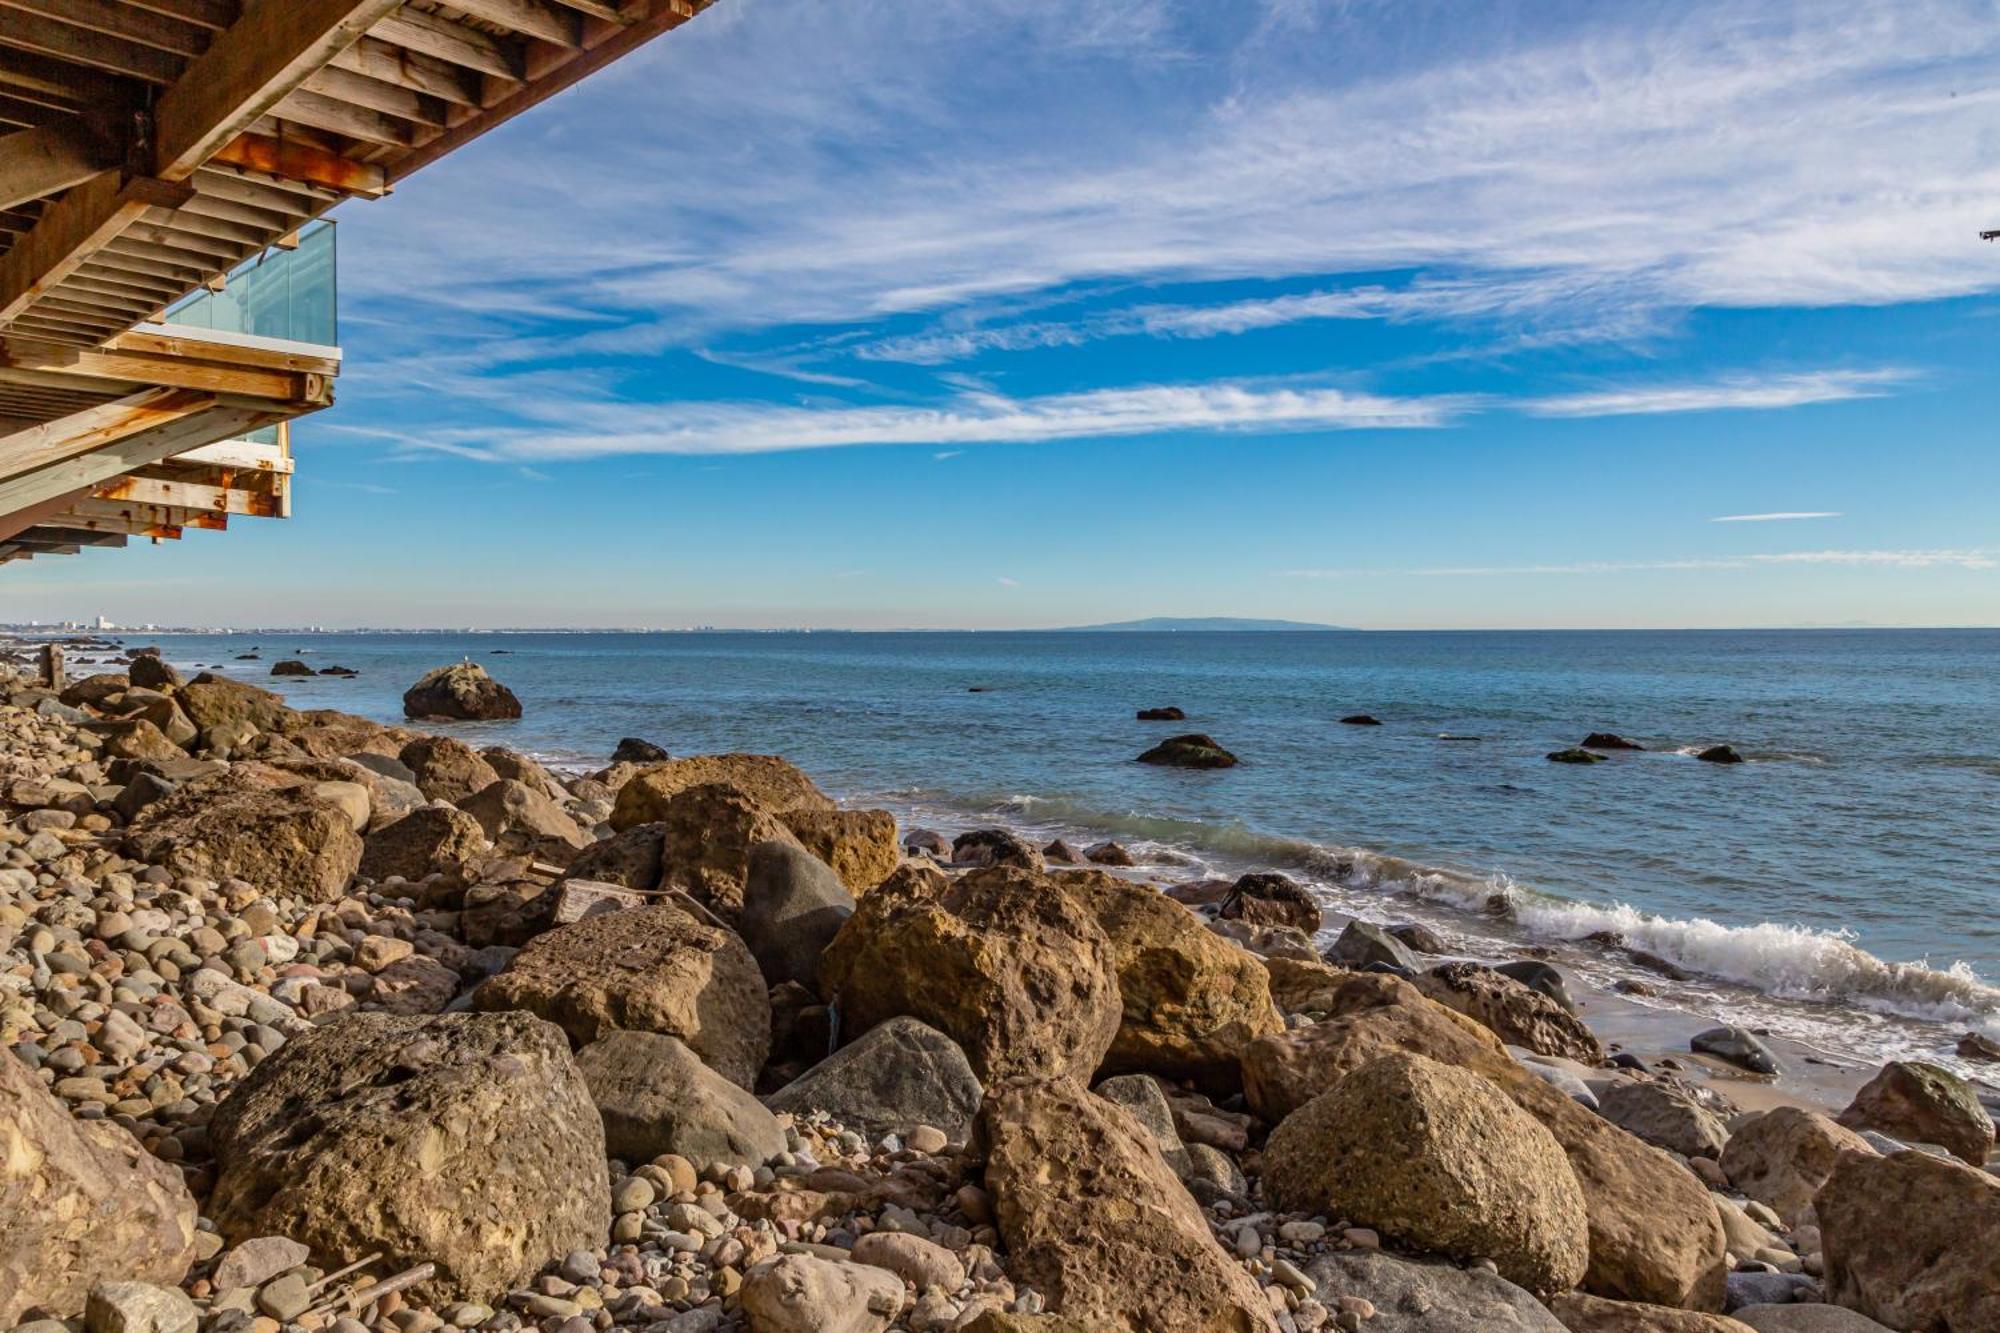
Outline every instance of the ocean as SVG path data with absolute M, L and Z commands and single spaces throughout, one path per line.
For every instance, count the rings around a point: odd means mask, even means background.
M 1835 1056 L 1865 1062 L 1915 1053 L 1947 1062 L 1957 1033 L 2000 1026 L 2000 631 L 1482 632 L 477 633 L 158 636 L 166 657 L 278 688 L 292 703 L 399 721 L 401 692 L 430 666 L 475 659 L 523 699 L 523 720 L 459 728 L 475 744 L 501 742 L 565 767 L 598 767 L 621 736 L 645 737 L 677 754 L 737 750 L 784 754 L 840 798 L 948 832 L 995 822 L 1079 844 L 1110 836 L 1152 860 L 1162 881 L 1274 867 L 1314 886 L 1337 910 L 1380 922 L 1424 919 L 1476 957 L 1544 946 L 1596 988 L 1638 978 L 1663 990 L 1656 1003 L 1765 1027 Z M 1235 769 L 1192 773 L 1133 762 L 1159 738 L 1206 731 L 1243 760 Z M 1647 747 L 1584 767 L 1550 763 L 1544 756 L 1603 729 Z M 267 680 L 271 663 L 296 653 L 312 666 L 349 665 L 361 676 Z M 1695 974 L 1671 984 L 1607 943 L 1608 934 Z M 1727 767 L 1694 760 L 1697 747 L 1732 743 L 1749 762 Z M 1180 706 L 1186 723 L 1140 723 L 1137 708 Z M 1340 725 L 1353 712 L 1374 715 L 1379 727 Z

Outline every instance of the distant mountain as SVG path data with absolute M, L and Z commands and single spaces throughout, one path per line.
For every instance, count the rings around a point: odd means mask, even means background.
M 1239 631 L 1323 631 L 1347 628 L 1341 626 L 1277 619 L 1263 619 L 1228 617 L 1207 617 L 1191 618 L 1156 617 L 1136 620 L 1081 626 L 1061 627 L 1060 632 L 1214 632 Z

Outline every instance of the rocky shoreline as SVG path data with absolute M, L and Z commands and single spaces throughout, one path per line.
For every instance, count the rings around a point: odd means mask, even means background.
M 926 1330 L 1823 1330 L 2000 1328 L 2000 1205 L 1991 1120 L 1966 1082 L 1926 1064 L 1890 1064 L 1835 1119 L 1796 1107 L 1747 1109 L 1662 1062 L 1611 1049 L 1579 1017 L 1556 968 L 1427 961 L 1423 934 L 1351 925 L 1322 954 L 1319 905 L 1279 874 L 1157 887 L 1135 881 L 1115 845 L 1040 848 L 1003 829 L 903 830 L 887 812 L 843 809 L 784 759 L 748 754 L 678 758 L 637 740 L 592 774 L 563 777 L 514 752 L 326 710 L 294 711 L 278 695 L 138 652 L 54 691 L 0 666 L 0 1307 L 0 1324 L 47 1333 L 431 1333 L 443 1329 L 674 1333 Z M 520 705 L 475 666 L 427 676 L 408 710 L 425 720 Z M 1755 1065 L 1755 1035 L 1727 1030 L 1704 1041 L 1720 1058 Z

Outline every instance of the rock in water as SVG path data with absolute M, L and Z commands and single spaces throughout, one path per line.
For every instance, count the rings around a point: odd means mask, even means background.
M 771 1013 L 767 989 L 753 957 L 738 935 L 701 922 L 677 907 L 659 904 L 593 916 L 534 937 L 503 971 L 484 981 L 473 994 L 474 1007 L 484 1010 L 526 1009 L 561 1026 L 578 1044 L 594 1042 L 613 1030 L 659 1032 L 680 1038 L 719 1074 L 748 1089 L 770 1053 Z
M 1368 714 L 1363 713 L 1344 716 L 1338 720 L 1341 724 L 1356 726 L 1378 726 L 1383 725 L 1380 720 Z
M 276 677 L 302 677 L 316 674 L 309 665 L 299 660 L 291 659 L 277 662 L 273 666 L 269 674 Z
M 403 695 L 404 715 L 410 718 L 439 718 L 453 720 L 486 720 L 517 719 L 522 716 L 522 704 L 510 689 L 491 678 L 483 667 L 475 663 L 463 662 L 431 670 Z
M 175 1169 L 147 1153 L 130 1133 L 109 1121 L 80 1121 L 9 1051 L 0 1051 L 0 1325 L 11 1327 L 34 1307 L 72 1314 L 82 1308 L 92 1283 L 110 1280 L 177 1284 L 195 1258 L 196 1206 Z
M 796 1114 L 822 1109 L 843 1125 L 878 1139 L 885 1134 L 906 1134 L 918 1125 L 934 1125 L 953 1143 L 968 1140 L 984 1092 L 961 1048 L 944 1034 L 912 1017 L 895 1017 L 873 1028 L 766 1099 L 771 1110 Z
M 1700 1032 L 1690 1039 L 1690 1048 L 1695 1052 L 1708 1054 L 1745 1070 L 1766 1075 L 1776 1075 L 1780 1070 L 1774 1055 L 1759 1037 L 1743 1028 L 1725 1025 Z
M 1568 990 L 1566 979 L 1559 969 L 1545 962 L 1531 959 L 1504 962 L 1496 965 L 1492 970 L 1513 979 L 1546 996 L 1572 1015 L 1578 1013 L 1578 1006 Z M 1443 948 L 1423 950 L 1427 952 L 1446 952 Z M 1398 932 L 1398 938 L 1405 938 Z
M 990 1146 L 986 1175 L 1015 1280 L 1044 1293 L 1064 1316 L 1098 1328 L 1136 1333 L 1269 1333 L 1276 1328 L 1270 1304 L 1254 1280 L 1216 1244 L 1201 1211 L 1169 1168 L 1145 1128 L 1125 1110 L 1091 1094 L 1072 1079 L 1013 1082 L 993 1091 L 982 1113 L 982 1131 Z
M 884 1333 L 901 1310 L 904 1292 L 902 1279 L 885 1269 L 802 1254 L 785 1254 L 752 1268 L 744 1278 L 740 1301 L 753 1333 Z
M 1604 762 L 1605 756 L 1580 747 L 1569 747 L 1557 751 L 1551 752 L 1545 758 L 1555 763 L 1586 765 Z
M 1949 1071 L 1929 1063 L 1896 1061 L 1885 1065 L 1875 1078 L 1858 1091 L 1851 1104 L 1837 1117 L 1837 1123 L 1856 1130 L 1874 1130 L 1913 1143 L 1936 1143 L 1971 1165 L 1983 1168 L 1994 1143 L 1994 1124 L 1970 1085 Z
M 1779 1107 L 1748 1121 L 1733 1132 L 1718 1162 L 1731 1184 L 1751 1198 L 1772 1207 L 1782 1218 L 1795 1219 L 1805 1210 L 1845 1155 L 1876 1156 L 1875 1150 L 1858 1135 L 1822 1115 L 1794 1107 Z
M 1014 1076 L 1086 1078 L 1097 1068 L 1118 1032 L 1121 1009 L 1111 944 L 1089 909 L 1057 880 L 1008 866 L 977 869 L 943 887 L 937 874 L 900 873 L 865 898 L 819 959 L 822 993 L 840 1008 L 843 1035 L 850 1039 L 900 1014 L 919 1018 L 957 1040 L 982 1081 Z
M 1259 926 L 1290 926 L 1311 935 L 1320 929 L 1324 911 L 1312 894 L 1285 875 L 1275 872 L 1252 872 L 1237 878 L 1222 902 L 1217 914 L 1223 919 L 1240 920 Z
M 641 1163 L 672 1152 L 686 1158 L 701 1170 L 713 1165 L 760 1166 L 786 1149 L 786 1136 L 773 1115 L 751 1094 L 710 1069 L 680 1040 L 659 1033 L 616 1031 L 584 1047 L 575 1059 L 603 1119 L 607 1152 L 624 1161 Z
M 1349 922 L 1335 942 L 1326 952 L 1327 961 L 1339 966 L 1360 969 L 1379 964 L 1409 973 L 1415 973 L 1419 967 L 1417 960 L 1396 938 L 1378 926 L 1357 919 Z
M 630 763 L 645 765 L 666 762 L 672 757 L 663 747 L 640 738 L 628 737 L 620 740 L 612 753 L 611 764 Z
M 1192 733 L 1167 739 L 1138 756 L 1138 762 L 1156 765 L 1195 769 L 1212 769 L 1232 767 L 1239 763 L 1238 758 L 1206 734 Z
M 1695 756 L 1698 761 L 1720 764 L 1739 764 L 1744 762 L 1743 757 L 1729 744 L 1719 744 L 1699 750 Z
M 1412 979 L 1424 995 L 1474 1019 L 1495 1032 L 1505 1042 L 1544 1055 L 1564 1057 L 1594 1066 L 1603 1060 L 1605 1053 L 1601 1042 L 1581 1021 L 1546 996 L 1493 969 L 1472 963 L 1447 963 Z
M 816 991 L 819 956 L 853 913 L 856 901 L 838 875 L 824 862 L 800 846 L 769 839 L 751 847 L 738 929 L 770 985 L 794 980 Z
M 234 771 L 222 777 L 186 784 L 172 795 L 148 805 L 125 833 L 127 854 L 187 876 L 218 881 L 239 877 L 270 896 L 301 896 L 320 903 L 340 899 L 359 866 L 364 845 L 344 811 L 300 788 L 276 789 L 236 777 Z
M 1186 719 L 1186 713 L 1177 706 L 1163 706 L 1137 710 L 1136 719 L 1143 721 L 1182 721 Z
M 1827 1297 L 1894 1328 L 1952 1333 L 2000 1327 L 2000 1181 L 1949 1159 L 1907 1150 L 1887 1157 L 1851 1156 L 1842 1159 L 1817 1196 L 1815 1206 L 1821 1228 Z
M 384 1253 L 383 1272 L 434 1260 L 439 1274 L 418 1295 L 494 1303 L 553 1257 L 602 1244 L 611 1218 L 602 1125 L 561 1030 L 528 1014 L 454 1014 L 423 1017 L 353 1014 L 292 1040 L 256 1068 L 218 1107 L 211 1129 L 219 1173 L 208 1211 L 226 1238 L 288 1235 L 327 1257 Z
M 1617 734 L 1608 732 L 1592 732 L 1584 738 L 1580 744 L 1581 748 L 1593 750 L 1626 751 L 1643 751 L 1645 747 Z
M 1104 1074 L 1139 1072 L 1195 1081 L 1220 1096 L 1240 1088 L 1240 1052 L 1256 1037 L 1283 1030 L 1283 1020 L 1271 998 L 1268 972 L 1256 959 L 1205 929 L 1196 915 L 1154 889 L 1099 872 L 1075 872 L 1053 877 L 1084 902 L 1110 941 L 1122 1011 L 1120 1027 L 1100 1066 Z
M 1008 829 L 990 828 L 969 831 L 956 837 L 951 844 L 951 862 L 957 865 L 985 866 L 1002 865 L 1037 871 L 1044 869 L 1043 856 L 1027 841 Z
M 1542 1125 L 1479 1075 L 1401 1052 L 1368 1063 L 1286 1118 L 1272 1134 L 1264 1155 L 1266 1189 L 1273 1203 L 1287 1211 L 1347 1218 L 1418 1250 L 1462 1259 L 1491 1258 L 1504 1278 L 1540 1295 L 1570 1289 L 1585 1275 L 1588 1237 L 1584 1198 L 1559 1144 Z
M 1564 1333 L 1564 1326 L 1527 1291 L 1480 1268 L 1463 1269 L 1445 1262 L 1408 1259 L 1372 1250 L 1335 1251 L 1313 1261 L 1305 1271 L 1323 1293 L 1338 1293 L 1363 1298 L 1375 1307 L 1376 1316 L 1360 1326 L 1378 1333 Z

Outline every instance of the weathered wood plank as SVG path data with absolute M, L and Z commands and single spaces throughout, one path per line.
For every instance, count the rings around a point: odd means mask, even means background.
M 0 137 L 0 209 L 8 209 L 66 190 L 118 165 L 122 155 L 117 146 L 92 131 L 80 118 L 72 118 Z

